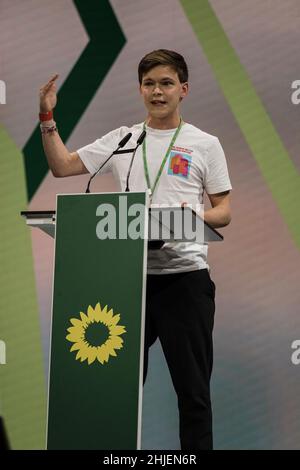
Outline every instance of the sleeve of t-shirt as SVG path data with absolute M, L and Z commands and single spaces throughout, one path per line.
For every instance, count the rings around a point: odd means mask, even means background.
M 110 132 L 102 137 L 87 145 L 77 150 L 77 153 L 87 169 L 91 174 L 95 173 L 105 161 L 117 147 L 120 140 L 128 133 L 128 128 L 124 127 L 121 127 Z M 112 157 L 107 163 L 101 170 L 101 173 L 106 173 L 111 171 Z
M 206 164 L 206 169 L 204 177 L 204 186 L 207 194 L 214 194 L 226 191 L 232 189 L 227 166 L 225 155 L 222 147 L 217 137 L 214 137 L 213 141 L 210 147 L 208 148 Z

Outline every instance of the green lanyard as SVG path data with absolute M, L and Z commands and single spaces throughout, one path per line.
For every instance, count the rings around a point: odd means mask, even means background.
M 144 171 L 148 189 L 150 190 L 150 198 L 152 198 L 154 192 L 159 180 L 166 162 L 169 155 L 171 149 L 174 144 L 177 137 L 184 122 L 183 122 L 182 118 L 180 118 L 180 122 L 173 136 L 169 146 L 160 167 L 156 177 L 155 180 L 153 187 L 151 189 L 151 184 L 150 180 L 148 167 L 146 153 L 146 137 L 143 142 L 143 148 L 142 146 L 143 151 Z M 146 123 L 144 122 L 143 126 L 143 130 L 146 130 Z

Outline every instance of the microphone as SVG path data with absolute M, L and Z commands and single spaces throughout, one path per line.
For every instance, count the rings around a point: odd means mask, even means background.
M 146 136 L 146 132 L 147 131 L 143 130 L 139 137 L 137 141 L 137 146 L 141 145 L 143 142 Z
M 90 184 L 92 180 L 100 171 L 104 166 L 110 159 L 114 154 L 118 152 L 118 150 L 126 145 L 126 144 L 130 139 L 132 135 L 132 134 L 130 131 L 129 133 L 125 135 L 119 143 L 117 149 L 113 151 L 109 157 L 105 160 L 97 171 L 90 177 L 85 193 L 90 193 Z
M 132 135 L 132 134 L 130 131 L 128 134 L 124 136 L 122 140 L 120 141 L 118 145 L 118 149 L 117 150 L 120 148 L 123 148 L 130 139 Z
M 134 150 L 133 149 L 133 154 L 131 160 L 129 168 L 127 175 L 126 182 L 126 187 L 125 192 L 129 192 L 129 179 L 133 163 L 134 158 L 138 147 L 142 144 L 146 136 L 146 132 L 144 129 L 137 140 L 137 144 Z

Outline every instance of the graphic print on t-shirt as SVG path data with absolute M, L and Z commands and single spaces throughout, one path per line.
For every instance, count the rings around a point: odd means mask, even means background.
M 169 175 L 173 175 L 180 176 L 184 178 L 188 178 L 190 170 L 190 166 L 192 158 L 191 156 L 185 153 L 178 152 L 173 150 L 170 154 L 169 161 L 168 173 Z

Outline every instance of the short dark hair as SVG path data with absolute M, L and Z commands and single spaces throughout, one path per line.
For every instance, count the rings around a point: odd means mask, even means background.
M 182 84 L 188 81 L 188 69 L 187 65 L 183 56 L 176 52 L 171 50 L 163 49 L 159 49 L 151 52 L 145 55 L 141 60 L 138 67 L 138 72 L 139 82 L 141 85 L 142 81 L 143 75 L 153 68 L 160 65 L 169 66 L 178 74 L 179 79 Z

